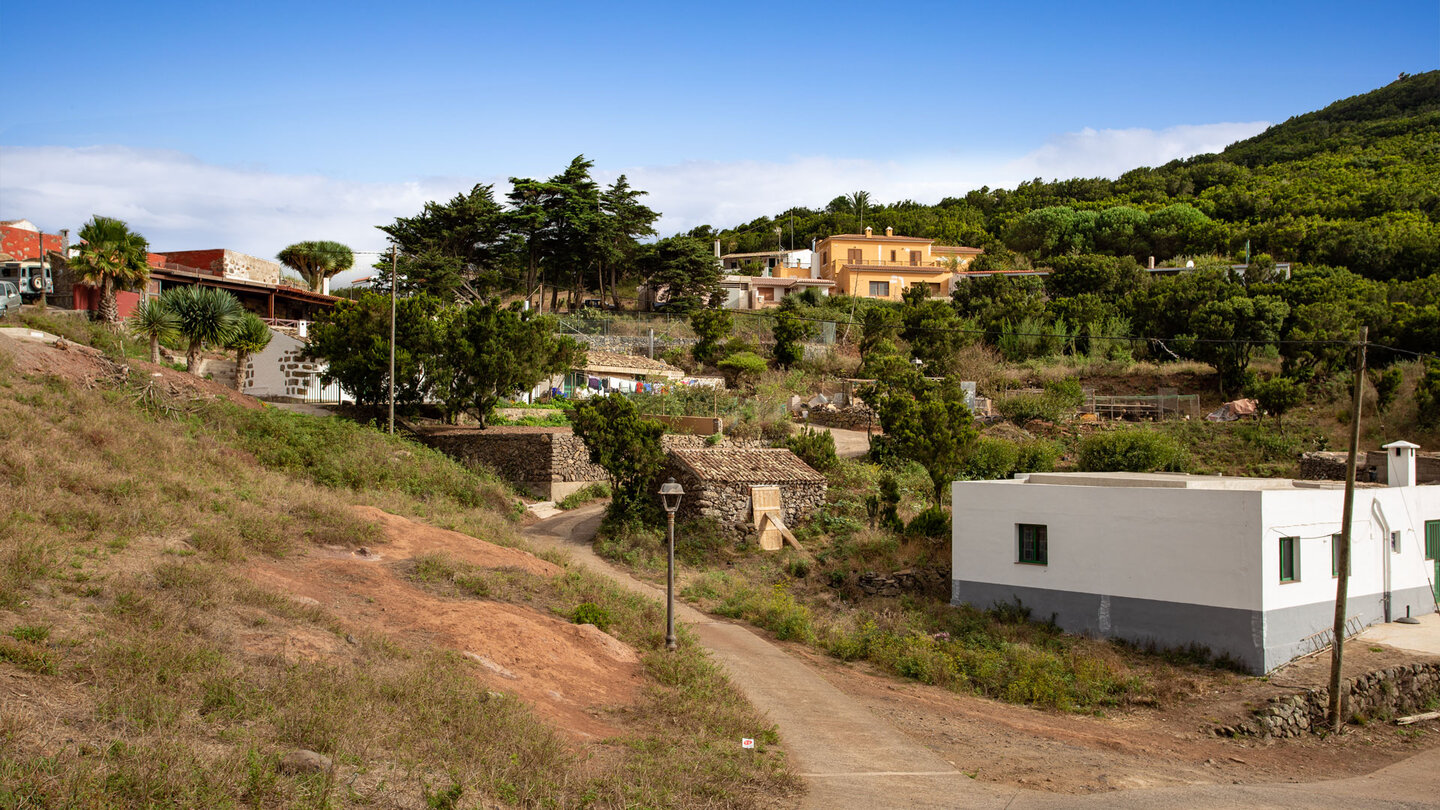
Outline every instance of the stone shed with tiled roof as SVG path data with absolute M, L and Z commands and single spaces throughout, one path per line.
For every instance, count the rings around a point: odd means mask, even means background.
M 662 476 L 674 476 L 686 491 L 680 510 L 681 517 L 714 519 L 725 527 L 745 533 L 753 531 L 752 487 L 778 486 L 784 522 L 791 527 L 808 518 L 825 504 L 827 480 L 787 449 L 735 448 L 703 448 L 699 449 L 671 449 L 669 466 Z
M 586 355 L 585 371 L 592 374 L 615 374 L 633 377 L 679 379 L 685 376 L 684 370 L 665 362 L 638 355 L 624 354 L 593 349 L 588 349 Z

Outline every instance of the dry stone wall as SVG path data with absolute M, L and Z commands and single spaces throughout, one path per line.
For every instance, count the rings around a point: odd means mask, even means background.
M 663 475 L 674 476 L 687 492 L 678 515 L 682 518 L 715 520 L 725 531 L 742 535 L 753 533 L 754 527 L 749 484 L 698 480 L 681 465 L 672 462 Z M 826 502 L 826 485 L 822 483 L 803 483 L 799 484 L 779 484 L 785 525 L 792 528 L 814 515 Z
M 1372 672 L 1347 681 L 1343 717 L 1350 722 L 1386 719 L 1418 713 L 1440 699 L 1440 663 L 1429 662 L 1403 665 Z M 1288 738 L 1327 728 L 1329 688 L 1319 688 L 1297 695 L 1274 698 L 1249 721 L 1235 725 L 1216 728 L 1215 733 L 1222 736 L 1254 736 Z
M 862 403 L 843 406 L 836 406 L 831 403 L 810 409 L 809 422 L 815 425 L 851 430 L 864 431 L 873 427 L 878 429 L 879 423 L 875 412 L 868 406 Z
M 608 480 L 604 469 L 590 462 L 588 451 L 582 440 L 567 428 L 532 428 L 492 427 L 484 430 L 457 428 L 415 431 L 421 441 L 468 466 L 489 468 L 506 480 L 541 497 L 549 498 L 558 490 L 575 488 L 556 485 L 589 483 Z

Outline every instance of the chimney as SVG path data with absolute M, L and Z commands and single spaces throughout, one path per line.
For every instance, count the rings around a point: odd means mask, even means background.
M 1387 485 L 1391 487 L 1406 487 L 1416 485 L 1416 451 L 1420 446 L 1409 442 L 1401 440 L 1383 446 L 1387 456 Z
M 1148 266 L 1151 270 L 1155 269 L 1156 265 L 1155 261 L 1155 257 L 1153 255 L 1149 257 L 1149 262 Z
M 866 226 L 864 230 L 864 234 L 866 238 L 870 238 L 872 235 L 872 227 Z
M 715 257 L 718 258 L 722 255 L 721 254 L 720 239 L 716 239 L 713 243 L 713 252 Z
M 887 226 L 885 230 L 887 237 L 893 237 L 893 226 Z

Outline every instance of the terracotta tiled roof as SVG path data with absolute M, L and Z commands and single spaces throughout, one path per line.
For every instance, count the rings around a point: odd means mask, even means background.
M 768 484 L 795 483 L 824 483 L 826 479 L 787 449 L 772 449 L 705 448 L 701 449 L 673 449 L 670 454 L 701 479 L 733 483 Z
M 641 356 L 589 349 L 586 354 L 587 359 L 585 370 L 590 371 L 619 373 L 623 371 L 631 373 L 663 375 L 674 380 L 684 376 L 684 371 L 663 361 Z

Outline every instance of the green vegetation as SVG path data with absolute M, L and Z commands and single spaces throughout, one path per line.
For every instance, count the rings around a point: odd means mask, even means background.
M 313 292 L 322 292 L 324 281 L 351 268 L 354 263 L 354 254 L 348 246 L 334 241 L 321 240 L 294 243 L 281 250 L 276 258 L 286 267 L 296 271 Z
M 819 472 L 825 472 L 836 466 L 838 462 L 833 434 L 824 430 L 814 430 L 807 426 L 806 428 L 789 439 L 788 446 L 793 453 L 808 465 Z
M 161 363 L 160 348 L 162 341 L 171 340 L 179 336 L 179 321 L 174 312 L 157 299 L 148 299 L 139 303 L 126 323 L 134 334 L 147 340 L 149 344 L 149 362 L 157 364 Z
M 612 499 L 607 515 L 608 520 L 618 523 L 639 522 L 655 511 L 655 480 L 664 462 L 664 453 L 659 443 L 664 427 L 655 420 L 643 418 L 628 397 L 594 397 L 577 405 L 574 416 L 574 429 L 589 451 L 591 461 L 606 470 L 613 486 Z
M 1186 464 L 1185 452 L 1166 434 L 1154 431 L 1129 429 L 1120 429 L 1093 434 L 1084 438 L 1079 445 L 1077 468 L 1082 471 L 1125 471 L 1130 472 L 1183 471 Z
M 607 482 L 597 482 L 588 485 L 556 502 L 558 508 L 566 510 L 573 509 L 595 500 L 611 497 L 611 488 Z
M 723 616 L 743 619 L 772 632 L 777 638 L 810 644 L 842 660 L 864 660 L 900 677 L 1004 700 L 1050 708 L 1087 711 L 1117 705 L 1147 693 L 1143 680 L 1130 672 L 1117 654 L 1106 655 L 1102 645 L 1063 635 L 1051 625 L 1028 622 L 1029 610 L 1020 605 L 1000 606 L 990 612 L 930 602 L 923 606 L 913 603 L 879 612 L 860 610 L 822 617 L 795 593 L 798 585 L 779 582 L 769 587 L 749 585 L 734 573 L 708 572 L 694 578 L 682 594 Z
M 423 294 L 399 300 L 396 315 L 395 395 L 397 406 L 409 410 L 430 396 L 438 401 L 446 420 L 453 423 L 462 411 L 474 417 L 483 428 L 502 399 L 532 387 L 550 375 L 584 364 L 584 349 L 570 338 L 556 336 L 554 320 L 501 306 L 499 299 L 458 308 L 444 307 L 439 300 Z M 362 405 L 376 408 L 389 397 L 389 297 L 363 292 L 357 299 L 340 301 L 334 309 L 321 315 L 311 329 L 309 351 L 329 364 L 325 378 L 336 381 Z
M 148 243 L 143 236 L 129 230 L 125 222 L 113 218 L 96 215 L 78 230 L 79 243 L 70 257 L 56 257 L 66 262 L 77 280 L 100 289 L 99 317 L 105 324 L 118 325 L 120 320 L 116 296 L 117 289 L 128 289 L 142 285 L 149 279 Z
M 235 390 L 243 392 L 244 380 L 244 373 L 249 356 L 262 351 L 268 346 L 272 335 L 270 328 L 259 316 L 247 311 L 241 318 L 230 338 L 224 344 L 226 348 L 236 352 Z
M 178 330 L 188 343 L 187 351 L 186 370 L 192 374 L 198 371 L 201 351 L 206 346 L 219 347 L 229 342 L 242 322 L 245 311 L 236 297 L 227 291 L 216 288 L 193 286 L 171 288 L 160 299 L 160 304 L 176 316 Z

